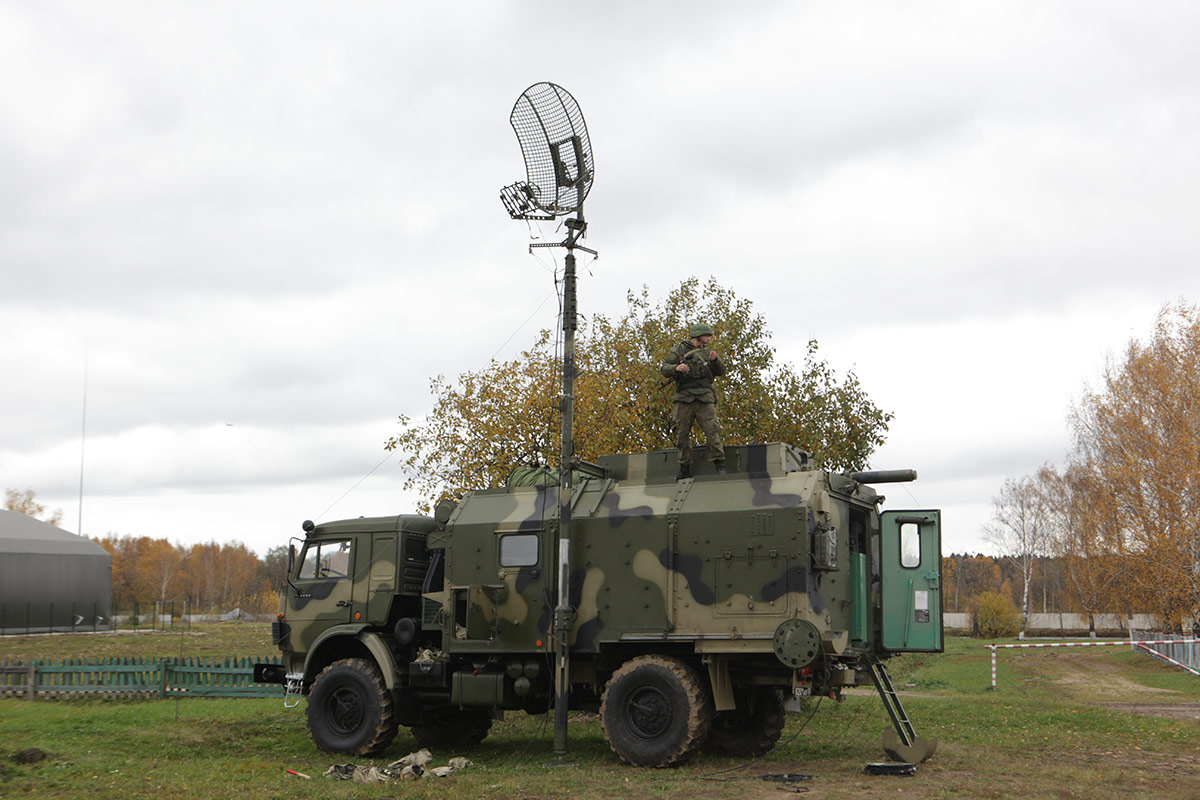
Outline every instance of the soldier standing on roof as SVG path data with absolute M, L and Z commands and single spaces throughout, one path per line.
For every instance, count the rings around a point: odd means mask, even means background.
M 706 438 L 709 456 L 717 474 L 725 474 L 724 454 L 720 436 L 721 427 L 716 415 L 716 397 L 713 387 L 713 378 L 725 374 L 726 368 L 716 352 L 707 346 L 714 334 L 709 324 L 692 324 L 689 330 L 690 340 L 681 341 L 668 355 L 661 367 L 662 374 L 675 381 L 674 416 L 677 432 L 677 444 L 679 452 L 679 470 L 675 480 L 691 478 L 691 456 L 690 433 L 693 422 L 698 422 Z

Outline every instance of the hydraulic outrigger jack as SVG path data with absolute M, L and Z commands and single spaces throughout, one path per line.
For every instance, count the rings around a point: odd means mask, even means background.
M 870 672 L 872 680 L 895 729 L 885 729 L 883 735 L 883 747 L 886 754 L 895 761 L 911 763 L 920 763 L 931 757 L 936 750 L 938 742 L 932 738 L 926 739 L 918 738 L 899 697 L 883 664 L 871 657 L 864 660 Z

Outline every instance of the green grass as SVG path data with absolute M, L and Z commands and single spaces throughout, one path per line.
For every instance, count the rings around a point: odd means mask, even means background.
M 810 797 L 1097 798 L 1200 797 L 1200 722 L 1144 716 L 1100 704 L 1151 698 L 1154 702 L 1200 703 L 1200 678 L 1121 648 L 1001 651 L 999 689 L 990 690 L 990 652 L 975 640 L 949 639 L 946 654 L 904 656 L 891 662 L 892 674 L 920 735 L 940 739 L 939 751 L 912 779 L 863 776 L 863 764 L 882 759 L 878 736 L 889 723 L 877 697 L 859 690 L 840 703 L 824 698 L 814 714 L 791 715 L 780 746 L 760 762 L 741 769 L 738 761 L 699 756 L 679 769 L 650 770 L 625 767 L 610 753 L 595 715 L 573 714 L 569 732 L 570 757 L 578 766 L 556 766 L 549 723 L 514 712 L 497 724 L 482 746 L 466 753 L 477 766 L 444 779 L 365 786 L 320 777 L 329 765 L 346 761 L 317 752 L 305 734 L 303 706 L 288 711 L 277 700 L 47 701 L 0 700 L 0 798 L 199 798 L 578 798 L 780 798 L 778 785 L 760 778 L 764 773 L 812 773 Z M 177 655 L 179 634 L 0 638 L 0 658 Z M 266 655 L 272 653 L 264 626 L 232 622 L 184 639 L 185 655 Z M 385 764 L 419 747 L 405 730 L 383 757 L 358 763 Z M 13 756 L 31 747 L 49 754 L 36 764 L 18 764 Z M 285 773 L 287 767 L 314 776 L 310 782 Z M 437 764 L 460 753 L 434 753 Z
M 269 623 L 228 622 L 192 626 L 190 630 L 178 629 L 173 631 L 129 630 L 102 633 L 40 634 L 25 636 L 0 636 L 0 661 L 73 658 L 138 657 L 167 658 L 181 655 L 188 657 L 263 656 L 278 655 L 278 648 L 272 644 Z

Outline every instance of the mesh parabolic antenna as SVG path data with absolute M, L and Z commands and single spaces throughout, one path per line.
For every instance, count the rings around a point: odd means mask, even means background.
M 501 198 L 510 216 L 516 219 L 552 219 L 559 215 L 575 212 L 581 207 L 593 181 L 594 161 L 585 121 L 577 103 L 571 94 L 556 84 L 544 82 L 529 87 L 517 100 L 510 115 L 510 122 L 520 143 L 526 167 L 527 179 L 501 189 Z
M 547 570 L 557 601 L 553 614 L 550 647 L 554 657 L 554 750 L 560 757 L 567 752 L 567 729 L 570 688 L 570 633 L 575 615 L 571 602 L 572 496 L 572 469 L 586 470 L 585 463 L 575 457 L 573 428 L 575 385 L 575 332 L 577 328 L 575 250 L 597 253 L 577 243 L 586 230 L 582 206 L 592 184 L 594 167 L 590 142 L 582 113 L 571 94 L 556 84 L 545 82 L 532 85 L 519 96 L 510 115 L 510 122 L 520 142 L 528 179 L 501 189 L 501 198 L 511 218 L 529 220 L 552 220 L 561 215 L 572 215 L 563 221 L 568 233 L 562 243 L 534 242 L 528 247 L 564 247 L 567 251 L 563 263 L 561 313 L 563 339 L 562 362 L 562 391 L 558 405 L 562 415 L 558 485 L 559 523 L 554 536 L 558 561 L 557 570 Z M 602 467 L 594 466 L 595 477 L 609 477 Z

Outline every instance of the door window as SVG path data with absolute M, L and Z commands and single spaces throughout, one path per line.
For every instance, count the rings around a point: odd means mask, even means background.
M 305 548 L 297 579 L 319 579 L 347 577 L 350 573 L 351 540 L 326 541 L 310 544 Z
M 920 531 L 920 525 L 912 522 L 905 522 L 900 525 L 900 562 L 902 567 L 912 569 L 919 567 L 921 562 Z

